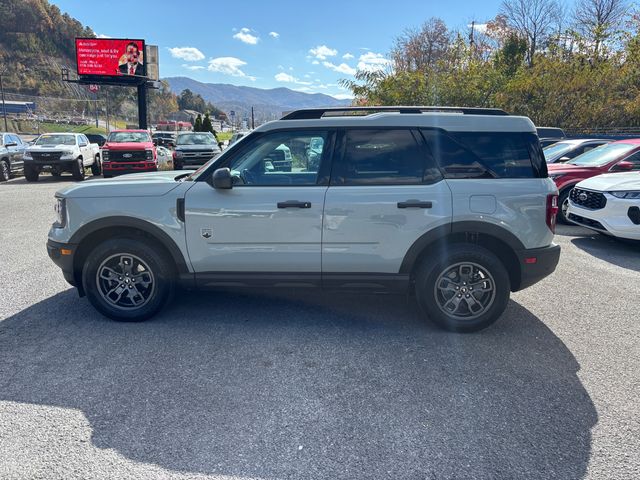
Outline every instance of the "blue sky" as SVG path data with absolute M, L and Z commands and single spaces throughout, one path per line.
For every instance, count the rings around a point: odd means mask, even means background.
M 300 0 L 245 0 L 241 2 L 134 0 L 87 1 L 83 0 L 52 0 L 58 7 L 94 30 L 97 34 L 113 37 L 144 38 L 148 43 L 160 46 L 160 76 L 187 76 L 203 82 L 226 83 L 264 88 L 286 87 L 312 93 L 324 93 L 344 99 L 349 93 L 337 85 L 340 78 L 351 78 L 356 68 L 378 68 L 382 66 L 395 38 L 406 29 L 416 27 L 432 16 L 440 17 L 451 27 L 464 28 L 473 20 L 482 23 L 496 15 L 501 0 L 452 0 L 441 2 L 422 0 L 398 0 L 391 2 L 352 0 L 311 2 Z

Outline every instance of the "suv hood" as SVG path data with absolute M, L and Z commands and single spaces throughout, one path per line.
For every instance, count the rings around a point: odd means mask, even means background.
M 590 167 L 580 166 L 563 163 L 552 163 L 547 165 L 548 173 L 551 177 L 551 175 L 567 174 L 572 173 L 574 174 L 584 172 L 591 172 L 599 170 L 602 167 Z
M 186 151 L 193 151 L 191 150 L 200 151 L 211 151 L 219 154 L 220 150 L 218 146 L 210 145 L 188 145 L 184 144 L 182 145 L 178 145 L 174 148 L 177 150 Z
M 94 179 L 68 186 L 58 191 L 56 195 L 61 197 L 78 198 L 134 197 L 162 196 L 175 188 L 182 183 L 175 180 L 176 177 L 191 173 L 187 170 L 182 171 L 166 171 L 128 174 L 108 179 Z
M 602 191 L 615 191 L 640 190 L 640 172 L 634 171 L 636 172 L 615 173 L 605 174 L 590 178 L 579 183 L 577 186 L 591 190 Z
M 69 150 L 73 150 L 77 147 L 74 145 L 70 145 L 61 144 L 57 145 L 33 145 L 28 147 L 27 150 L 31 152 L 33 151 L 37 152 L 38 151 L 52 151 Z

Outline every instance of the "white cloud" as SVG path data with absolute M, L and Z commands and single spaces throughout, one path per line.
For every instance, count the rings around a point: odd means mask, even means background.
M 243 42 L 247 44 L 254 45 L 258 43 L 259 37 L 252 34 L 250 28 L 243 27 L 240 31 L 233 35 L 233 39 L 234 38 Z
M 103 39 L 107 38 L 111 38 L 113 37 L 103 34 L 99 34 L 98 33 L 97 38 Z
M 217 72 L 236 77 L 242 77 L 250 79 L 250 80 L 255 82 L 256 78 L 248 75 L 239 68 L 247 64 L 247 63 L 235 57 L 220 57 L 209 60 L 207 70 Z
M 353 95 L 351 94 L 334 94 L 330 96 L 332 96 L 337 99 L 340 100 L 349 100 L 353 99 Z
M 354 57 L 354 55 L 350 53 L 346 53 L 341 57 L 346 60 L 353 59 Z
M 372 52 L 368 52 L 359 56 L 359 61 L 356 67 L 360 70 L 369 71 L 377 71 L 385 69 L 391 65 L 391 61 L 386 58 L 381 54 Z
M 325 67 L 330 69 L 338 73 L 340 73 L 348 75 L 355 75 L 356 71 L 357 70 L 344 63 L 339 64 L 341 65 L 336 65 L 330 62 L 324 60 L 323 64 Z
M 483 24 L 474 24 L 473 26 L 474 30 L 478 32 L 483 34 L 486 33 L 488 25 L 489 24 L 485 23 Z M 472 25 L 470 24 L 466 26 L 469 28 L 472 28 Z
M 269 31 L 269 36 L 271 36 L 271 37 L 276 39 L 279 38 L 280 34 L 278 32 L 272 31 L 270 33 Z
M 182 67 L 187 69 L 190 70 L 196 71 L 197 70 L 201 70 L 205 69 L 205 66 L 199 65 L 194 65 L 182 64 Z
M 306 93 L 312 93 L 312 89 L 309 87 L 297 87 L 292 90 Z
M 281 73 L 277 73 L 274 77 L 276 81 L 280 82 L 289 83 L 293 83 L 301 85 L 311 85 L 312 83 L 313 82 L 302 81 L 295 77 L 284 72 L 279 72 Z
M 329 48 L 325 45 L 320 45 L 310 49 L 309 52 L 314 58 L 321 60 L 325 60 L 329 57 L 337 56 L 337 50 Z
M 312 63 L 314 65 L 318 65 L 320 62 L 317 60 L 313 60 Z
M 181 59 L 187 61 L 199 61 L 204 59 L 205 55 L 198 49 L 194 47 L 174 47 L 172 48 L 167 48 L 170 52 L 172 57 Z

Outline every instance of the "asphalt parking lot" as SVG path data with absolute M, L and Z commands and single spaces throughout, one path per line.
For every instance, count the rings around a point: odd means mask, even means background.
M 460 335 L 442 332 L 421 318 L 414 300 L 406 297 L 302 294 L 230 293 L 183 294 L 155 320 L 141 324 L 120 324 L 105 319 L 71 289 L 46 254 L 46 235 L 53 218 L 53 192 L 72 181 L 43 176 L 37 184 L 27 184 L 21 177 L 0 185 L 1 294 L 0 309 L 0 478 L 108 478 L 331 479 L 390 478 L 427 479 L 476 478 L 638 479 L 640 470 L 640 246 L 621 243 L 576 227 L 559 227 L 556 241 L 563 246 L 562 260 L 556 273 L 528 290 L 514 294 L 505 316 L 480 334 Z

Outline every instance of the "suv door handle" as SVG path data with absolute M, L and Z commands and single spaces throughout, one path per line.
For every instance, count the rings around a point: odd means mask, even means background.
M 278 202 L 277 204 L 277 208 L 311 208 L 311 202 L 304 202 L 292 200 L 287 201 L 283 202 Z
M 412 199 L 402 202 L 398 202 L 397 204 L 397 208 L 421 208 L 428 209 L 432 208 L 432 202 L 430 201 L 421 201 Z

